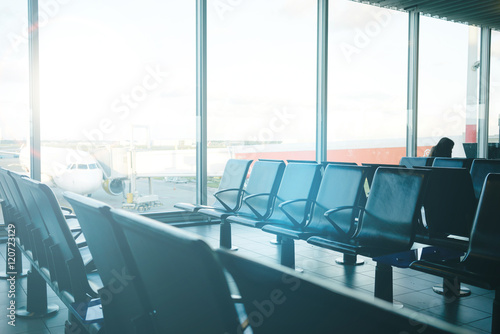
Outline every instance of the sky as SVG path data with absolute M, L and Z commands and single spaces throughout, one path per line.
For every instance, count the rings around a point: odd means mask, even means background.
M 42 140 L 129 140 L 132 126 L 148 126 L 152 138 L 159 140 L 195 140 L 196 100 L 195 1 L 126 1 L 40 0 L 40 64 Z M 244 1 L 208 0 L 208 114 L 209 140 L 275 140 L 287 143 L 313 143 L 315 139 L 316 71 L 316 1 L 262 0 Z M 406 124 L 407 14 L 342 0 L 330 3 L 328 100 L 329 122 L 329 140 L 385 138 L 405 138 Z M 467 26 L 424 17 L 421 21 L 420 109 L 421 120 L 419 133 L 422 137 L 463 133 L 466 88 L 468 33 Z M 0 5 L 0 139 L 23 138 L 28 132 L 28 53 L 26 34 L 25 2 L 5 0 Z M 498 97 L 500 77 L 500 33 L 493 34 L 492 101 L 497 116 L 500 105 Z

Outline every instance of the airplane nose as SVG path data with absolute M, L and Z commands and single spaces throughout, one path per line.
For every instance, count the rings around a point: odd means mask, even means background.
M 57 178 L 54 178 L 54 181 L 59 188 L 76 193 L 83 195 L 87 195 L 93 193 L 101 187 L 102 177 L 102 171 L 99 169 L 92 170 L 68 170 Z

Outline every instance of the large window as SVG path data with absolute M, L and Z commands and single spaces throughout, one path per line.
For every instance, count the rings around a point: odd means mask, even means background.
M 19 161 L 19 155 L 21 148 L 27 146 L 29 138 L 29 68 L 28 49 L 27 2 L 8 0 L 0 4 L 0 39 L 0 163 L 1 167 L 21 172 L 23 171 Z
M 160 204 L 159 209 L 170 208 L 175 202 L 195 200 L 195 23 L 195 3 L 191 1 L 146 1 L 136 2 L 112 1 L 79 1 L 65 2 L 56 8 L 40 6 L 40 20 L 44 19 L 40 31 L 40 66 L 42 141 L 42 172 L 58 194 L 61 189 L 87 193 L 116 207 L 123 206 L 141 210 L 152 204 Z M 86 185 L 71 185 L 78 180 L 87 180 Z M 101 188 L 102 181 L 107 191 Z
M 278 159 L 315 159 L 314 145 L 315 137 L 316 38 L 316 0 L 274 1 L 255 0 L 257 1 L 235 2 L 234 6 L 218 7 L 216 1 L 208 9 L 208 159 L 209 178 L 211 164 L 223 163 L 230 157 L 255 159 L 259 158 Z
M 350 161 L 360 163 L 398 163 L 401 157 L 405 155 L 405 145 L 407 62 L 408 18 L 407 14 L 345 0 L 330 2 L 329 39 L 328 113 L 328 161 Z
M 500 32 L 496 31 L 492 31 L 491 54 L 491 66 L 490 85 L 489 128 L 489 143 L 499 143 L 500 119 Z M 498 149 L 493 157 L 498 159 L 500 156 Z
M 477 113 L 473 105 L 467 106 L 467 95 L 471 94 L 473 99 L 476 85 L 472 84 L 472 88 L 468 89 L 467 80 L 475 80 L 476 73 L 473 67 L 476 60 L 472 59 L 468 67 L 468 54 L 469 48 L 476 50 L 474 31 L 470 34 L 471 43 L 469 45 L 469 26 L 462 24 L 454 23 L 427 17 L 421 17 L 420 22 L 419 92 L 418 109 L 418 134 L 419 156 L 427 154 L 429 149 L 438 142 L 441 137 L 449 137 L 455 142 L 452 157 L 465 157 L 464 144 L 466 136 L 466 124 L 476 124 Z M 473 131 L 473 127 L 468 127 L 469 131 Z M 475 52 L 471 51 L 471 55 L 475 55 Z

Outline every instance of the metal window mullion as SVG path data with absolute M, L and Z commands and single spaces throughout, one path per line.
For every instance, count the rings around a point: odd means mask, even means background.
M 29 88 L 30 130 L 30 177 L 36 180 L 41 180 L 41 158 L 40 154 L 41 148 L 40 121 L 40 105 L 39 82 L 39 40 L 38 17 L 38 0 L 28 0 L 28 24 L 30 28 L 28 29 L 29 53 Z
M 416 11 L 409 11 L 409 28 L 408 51 L 408 68 L 407 91 L 407 123 L 406 146 L 406 155 L 409 157 L 415 157 L 417 154 L 417 130 L 418 108 L 418 74 L 419 52 L 419 20 L 420 14 Z
M 196 107 L 196 204 L 207 205 L 207 0 L 196 0 L 196 98 L 197 102 Z
M 477 158 L 488 158 L 488 134 L 489 112 L 490 65 L 491 53 L 491 29 L 486 27 L 481 27 L 480 65 L 479 90 L 478 121 L 478 145 Z
M 317 95 L 316 100 L 316 159 L 319 163 L 327 160 L 327 95 L 328 57 L 328 0 L 318 0 L 317 25 L 317 86 L 316 90 Z

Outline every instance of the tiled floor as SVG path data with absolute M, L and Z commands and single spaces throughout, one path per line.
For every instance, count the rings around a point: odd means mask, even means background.
M 489 333 L 491 324 L 492 302 L 495 294 L 491 291 L 468 286 L 472 291 L 471 296 L 461 298 L 453 302 L 448 301 L 443 297 L 434 293 L 430 287 L 443 282 L 440 278 L 422 273 L 409 269 L 394 268 L 394 276 L 393 283 L 395 300 L 403 304 L 406 309 L 443 319 L 461 326 L 478 333 Z M 341 254 L 310 245 L 299 240 L 296 244 L 296 264 L 306 272 L 338 285 L 364 292 L 369 296 L 373 296 L 375 268 L 375 263 L 370 259 L 365 259 L 365 264 L 360 266 L 343 266 L 335 263 L 334 259 L 341 256 Z M 238 252 L 253 258 L 277 264 L 279 257 L 279 247 L 270 243 L 274 236 L 255 229 L 234 224 L 232 228 L 233 244 L 239 248 Z M 67 317 L 67 309 L 58 299 L 53 292 L 49 291 L 49 303 L 59 304 L 60 310 L 55 316 L 39 319 L 28 319 L 16 318 L 16 328 L 7 324 L 8 319 L 3 315 L 0 319 L 0 333 L 16 334 L 39 333 L 64 333 L 64 322 Z M 209 225 L 185 228 L 187 230 L 202 235 L 211 246 L 218 247 L 219 243 L 219 225 Z M 21 306 L 26 302 L 26 278 L 19 278 L 16 285 L 16 305 Z M 9 288 L 7 281 L 3 279 L 0 283 L 0 304 L 0 309 L 5 311 L 8 305 L 7 293 Z M 5 258 L 5 244 L 0 244 L 0 254 Z M 6 263 L 1 259 L 2 266 Z

